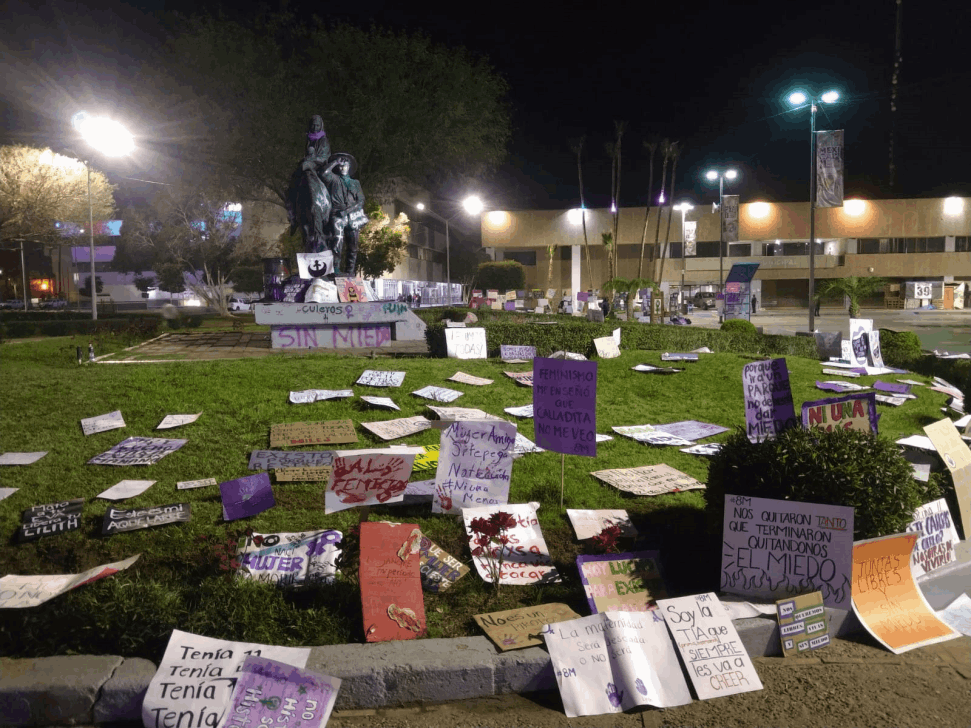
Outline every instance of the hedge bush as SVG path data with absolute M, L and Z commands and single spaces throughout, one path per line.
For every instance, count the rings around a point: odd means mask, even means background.
M 912 468 L 893 441 L 865 431 L 836 429 L 829 432 L 818 429 L 792 428 L 773 439 L 751 444 L 742 429 L 736 430 L 724 443 L 719 453 L 711 459 L 705 496 L 709 531 L 722 533 L 725 494 L 749 496 L 854 507 L 854 539 L 859 540 L 905 531 L 917 506 L 942 496 L 935 479 L 928 483 L 914 480 Z
M 25 338 L 33 336 L 53 336 L 94 335 L 104 333 L 128 333 L 140 335 L 155 333 L 160 325 L 159 317 L 142 315 L 131 317 L 93 320 L 89 318 L 81 319 L 49 319 L 18 321 L 3 320 L 2 338 Z
M 906 331 L 896 331 L 888 329 L 880 329 L 880 349 L 884 363 L 890 366 L 909 369 L 912 365 L 924 356 L 920 341 L 914 332 Z
M 476 278 L 476 287 L 483 290 L 494 289 L 502 291 L 525 289 L 526 276 L 524 266 L 517 261 L 506 261 L 481 263 L 478 267 Z
M 743 319 L 730 319 L 723 322 L 720 327 L 720 331 L 725 331 L 743 333 L 757 333 L 757 328 L 750 321 Z

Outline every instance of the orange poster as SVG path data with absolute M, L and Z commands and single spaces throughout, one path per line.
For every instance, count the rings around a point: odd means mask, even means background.
M 910 533 L 893 535 L 855 543 L 853 550 L 853 570 L 852 599 L 854 611 L 867 630 L 882 644 L 896 654 L 919 647 L 961 636 L 938 619 L 915 582 L 911 572 L 910 558 L 918 534 Z

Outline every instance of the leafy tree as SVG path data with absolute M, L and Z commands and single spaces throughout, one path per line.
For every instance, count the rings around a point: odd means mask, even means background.
M 500 262 L 486 262 L 479 265 L 477 277 L 479 286 L 485 290 L 491 289 L 502 290 L 517 290 L 525 288 L 526 275 L 524 267 L 517 261 L 502 261 Z
M 366 30 L 283 12 L 239 22 L 208 16 L 189 17 L 168 48 L 172 62 L 197 97 L 203 97 L 209 127 L 219 131 L 204 140 L 202 155 L 223 166 L 241 195 L 260 199 L 268 189 L 276 202 L 283 203 L 292 171 L 303 154 L 309 116 L 320 113 L 334 151 L 350 151 L 358 160 L 362 184 L 370 198 L 390 198 L 396 185 L 405 182 L 426 183 L 456 173 L 477 174 L 502 162 L 510 132 L 509 112 L 503 100 L 508 85 L 485 61 L 466 52 L 437 45 L 424 35 L 373 28 Z
M 56 222 L 76 223 L 87 229 L 89 222 L 88 185 L 87 171 L 84 165 L 75 159 L 54 153 L 49 150 L 20 145 L 0 146 L 0 243 L 19 242 L 53 244 L 75 244 L 74 240 L 62 237 L 54 226 Z M 114 212 L 113 188 L 101 172 L 91 170 L 91 200 L 95 220 L 105 220 Z
M 375 279 L 394 270 L 406 254 L 410 230 L 407 216 L 402 212 L 393 220 L 378 207 L 369 211 L 370 221 L 360 230 L 357 263 L 359 274 L 366 279 Z
M 603 284 L 601 288 L 606 299 L 614 295 L 625 295 L 626 309 L 630 321 L 631 320 L 633 310 L 632 303 L 634 298 L 641 289 L 646 288 L 657 289 L 655 283 L 649 279 L 637 278 L 630 280 L 618 277 L 616 277 Z
M 887 283 L 886 279 L 878 277 L 862 277 L 850 276 L 845 278 L 829 279 L 819 282 L 817 289 L 817 297 L 833 299 L 844 296 L 849 298 L 849 317 L 858 319 L 860 310 L 860 301 L 873 295 L 884 288 Z
M 91 295 L 90 287 L 91 277 L 87 276 L 84 280 L 84 282 L 78 289 L 80 295 L 86 297 L 90 297 Z M 97 294 L 101 294 L 103 291 L 103 284 L 100 276 L 95 276 L 95 286 Z

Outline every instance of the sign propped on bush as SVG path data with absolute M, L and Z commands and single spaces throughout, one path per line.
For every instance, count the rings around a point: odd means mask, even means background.
M 877 432 L 878 431 L 875 393 L 870 392 L 841 397 L 805 402 L 802 406 L 802 416 L 803 426 L 807 428 L 817 427 L 829 431 L 838 428 Z
M 766 439 L 771 439 L 788 428 L 799 426 L 795 415 L 787 365 L 784 358 L 749 363 L 743 367 L 742 377 L 744 392 L 746 423 L 748 439 L 752 442 L 760 442 Z

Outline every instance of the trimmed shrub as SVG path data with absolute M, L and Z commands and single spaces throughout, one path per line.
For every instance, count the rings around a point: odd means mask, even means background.
M 476 287 L 484 290 L 495 289 L 502 291 L 525 289 L 526 276 L 524 266 L 517 261 L 509 261 L 481 263 L 478 267 L 476 278 Z
M 900 332 L 888 329 L 880 329 L 880 348 L 883 360 L 889 366 L 908 368 L 924 356 L 920 341 L 915 333 L 907 331 Z
M 186 323 L 186 328 L 198 328 L 202 325 L 203 321 L 203 316 L 199 315 L 192 315 L 187 318 Z
M 829 432 L 818 429 L 793 428 L 772 439 L 752 444 L 741 429 L 733 433 L 710 463 L 705 498 L 709 529 L 714 533 L 722 533 L 725 494 L 855 507 L 854 539 L 861 540 L 905 531 L 917 506 L 942 496 L 936 482 L 923 483 L 914 479 L 912 467 L 892 441 L 863 431 L 836 429 Z
M 744 319 L 730 319 L 723 322 L 720 327 L 721 331 L 735 332 L 740 333 L 757 333 L 757 329 L 751 322 Z

